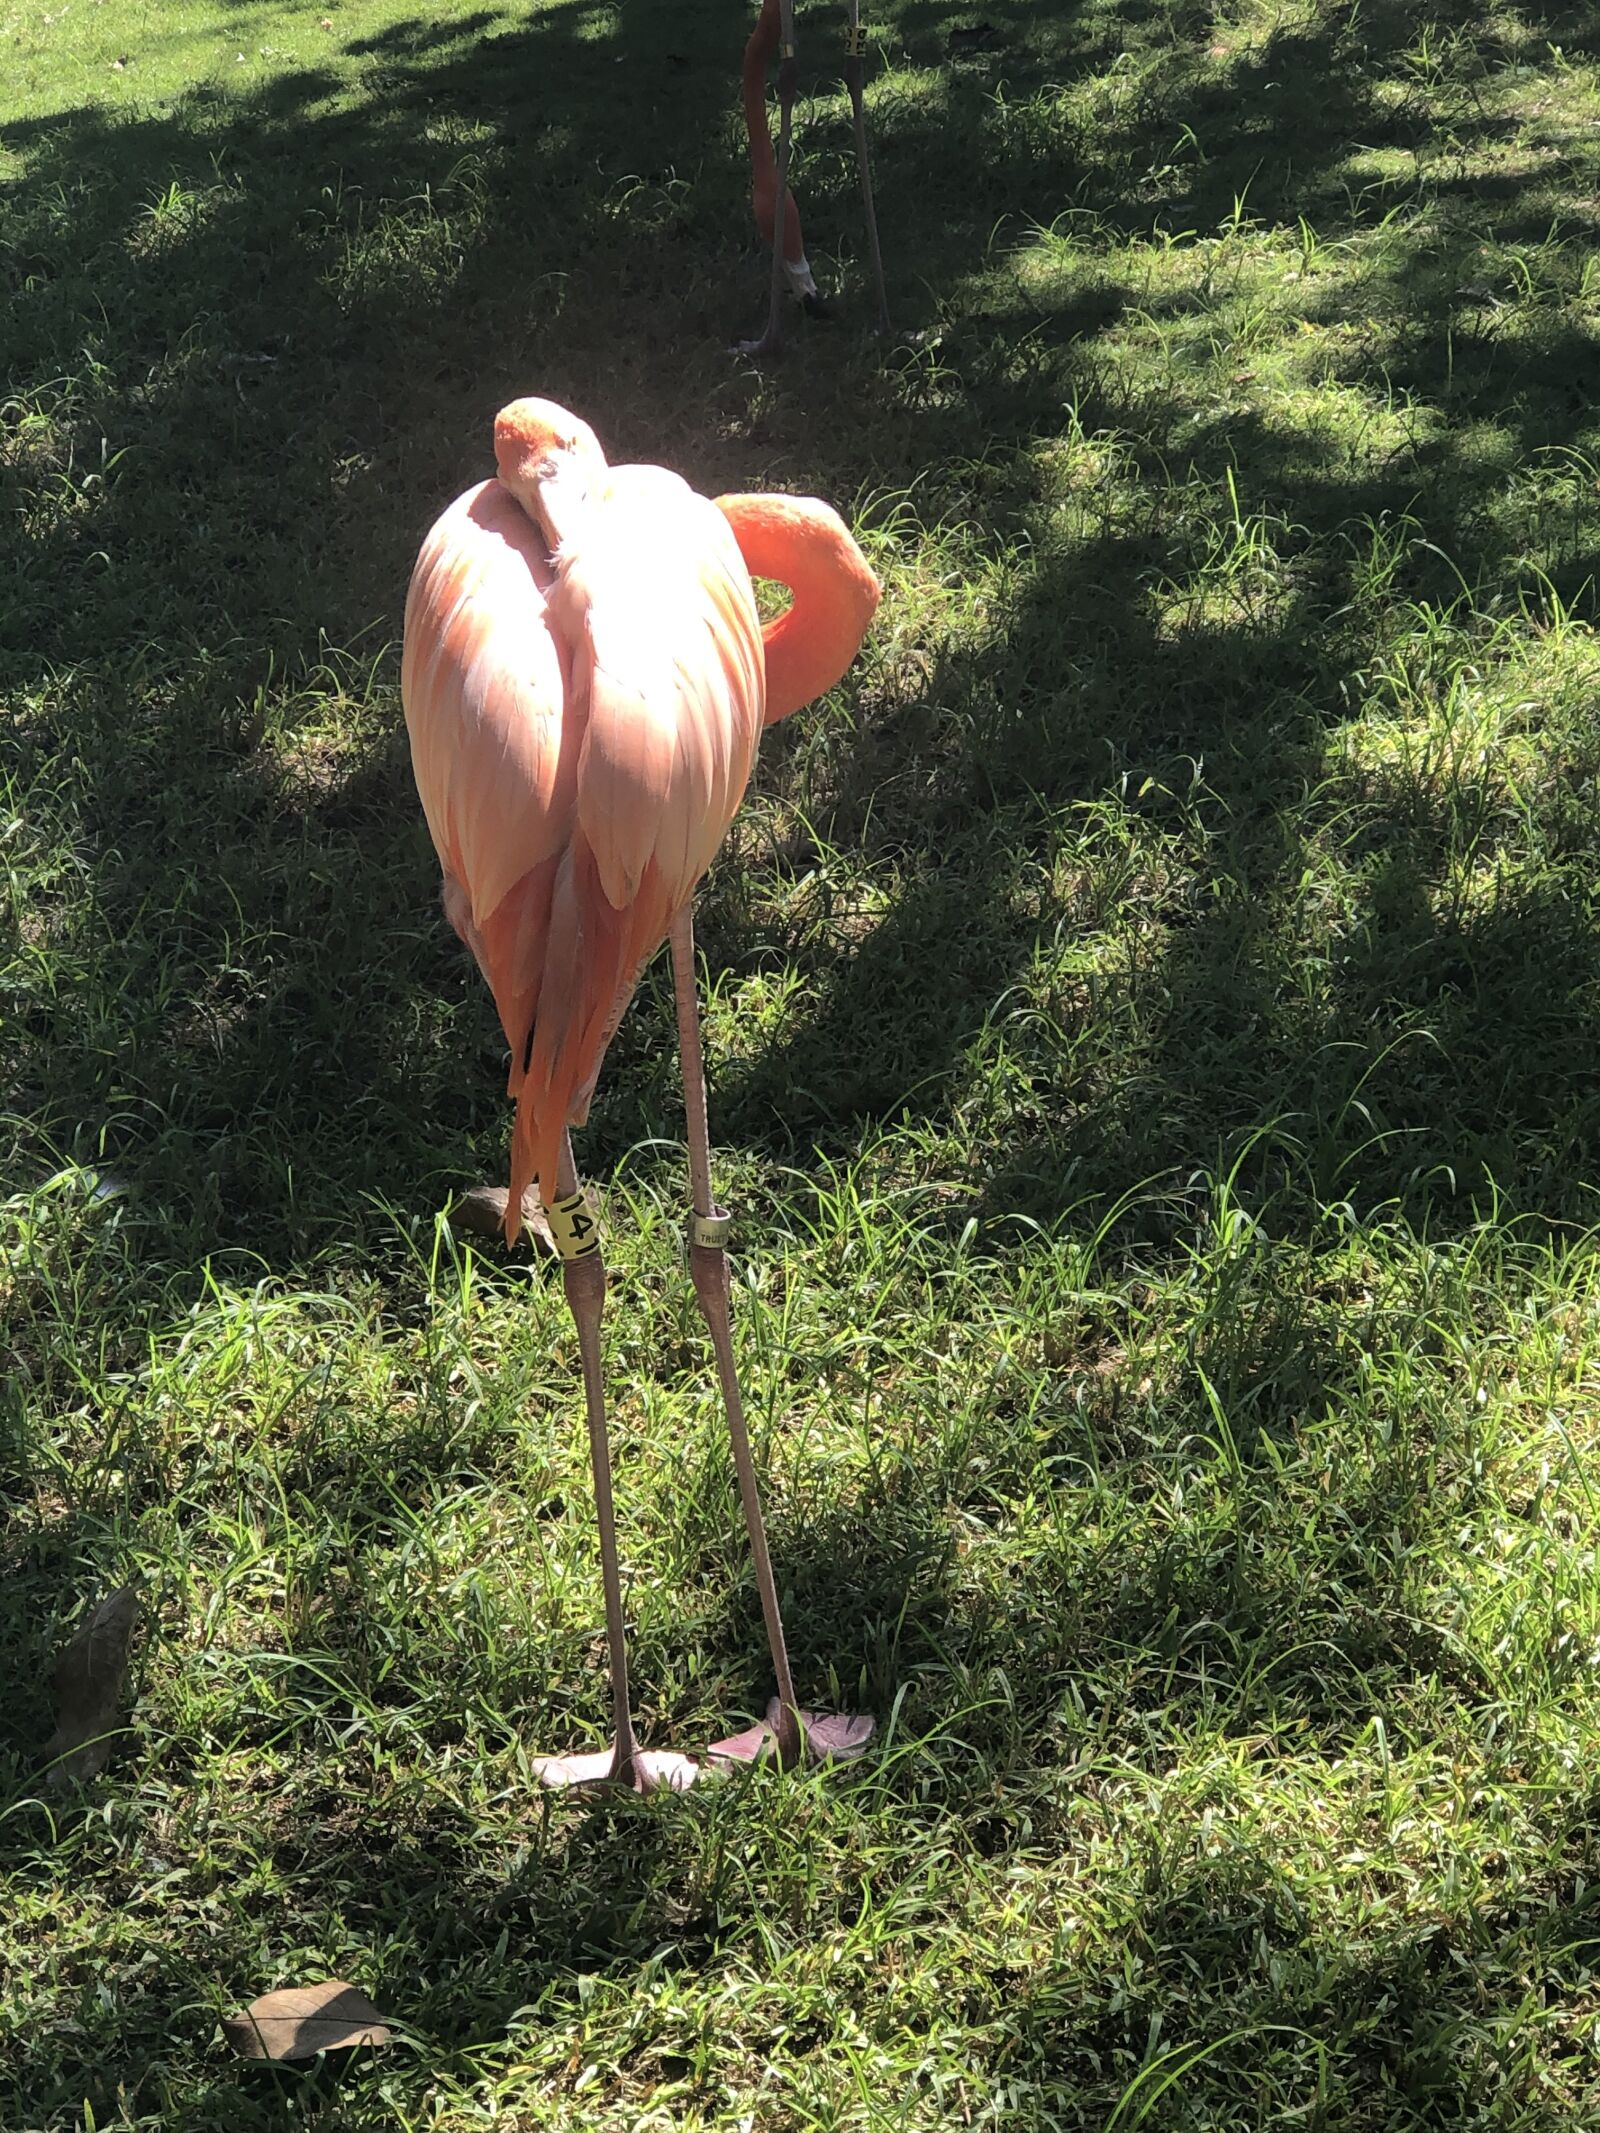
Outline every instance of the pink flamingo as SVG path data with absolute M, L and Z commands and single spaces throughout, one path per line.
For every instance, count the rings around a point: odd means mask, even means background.
M 605 1277 L 597 1226 L 579 1189 L 568 1129 L 585 1123 L 602 1061 L 646 962 L 670 938 L 685 1093 L 693 1208 L 689 1225 L 692 1280 L 713 1344 L 777 1686 L 766 1720 L 708 1751 L 719 1762 L 859 1755 L 874 1729 L 870 1718 L 803 1712 L 796 1701 L 732 1350 L 725 1248 L 730 1218 L 714 1203 L 693 955 L 692 898 L 745 793 L 761 730 L 831 688 L 855 656 L 881 595 L 877 580 L 837 514 L 815 499 L 737 494 L 710 502 L 662 467 L 610 466 L 590 426 L 551 402 L 528 397 L 503 408 L 495 423 L 496 476 L 466 491 L 426 535 L 411 580 L 405 615 L 402 691 L 416 782 L 443 871 L 444 908 L 491 988 L 511 1054 L 509 1092 L 516 1101 L 505 1237 L 517 1240 L 524 1189 L 537 1179 L 579 1339 L 600 1540 L 615 1726 L 609 1749 L 540 1759 L 544 1783 L 688 1787 L 700 1772 L 688 1756 L 640 1750 L 632 1726 L 600 1353 Z M 757 616 L 751 574 L 785 583 L 793 604 L 763 629 Z

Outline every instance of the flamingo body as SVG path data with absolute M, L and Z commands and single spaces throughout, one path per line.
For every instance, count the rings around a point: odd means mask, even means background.
M 517 1106 L 505 1227 L 515 1242 L 523 1192 L 535 1176 L 546 1204 L 554 1200 L 563 1130 L 583 1124 L 604 1055 L 645 964 L 661 945 L 723 839 L 745 792 L 763 724 L 836 680 L 858 645 L 879 594 L 876 582 L 836 515 L 809 500 L 728 498 L 719 507 L 661 467 L 608 465 L 588 427 L 546 401 L 524 400 L 501 412 L 496 431 L 499 474 L 462 494 L 437 520 L 420 548 L 406 603 L 402 691 L 416 780 L 443 874 L 444 908 L 490 985 L 511 1055 L 509 1091 Z M 796 604 L 762 636 L 743 541 L 757 567 L 794 585 Z

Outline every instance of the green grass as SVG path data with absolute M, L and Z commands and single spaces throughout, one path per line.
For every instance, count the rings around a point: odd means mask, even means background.
M 311 7 L 13 3 L 0 13 L 0 839 L 7 879 L 0 989 L 0 2126 L 8 2133 L 269 2128 L 856 2129 L 1583 2129 L 1600 2112 L 1600 1219 L 1599 36 L 1587 7 L 1464 0 L 881 8 L 868 76 L 896 339 L 873 343 L 835 14 L 803 12 L 799 182 L 811 256 L 842 305 L 764 373 L 725 353 L 762 312 L 734 97 L 743 5 L 501 7 L 436 22 L 382 0 Z M 724 487 L 812 488 L 850 514 L 888 589 L 868 651 L 829 702 L 779 730 L 701 904 L 714 1137 L 738 1224 L 737 1333 L 801 1687 L 876 1710 L 883 1746 L 843 1781 L 771 1776 L 661 1803 L 552 1804 L 528 1757 L 605 1730 L 601 1606 L 569 1322 L 547 1272 L 449 1234 L 452 1191 L 504 1171 L 503 1051 L 486 995 L 441 918 L 397 700 L 397 633 L 410 557 L 436 508 L 485 469 L 494 408 L 524 390 L 574 404 L 613 449 Z M 603 1189 L 615 1289 L 607 1336 L 637 1689 L 647 1739 L 690 1748 L 766 1698 L 768 1671 L 707 1351 L 680 1256 L 685 1169 L 665 972 L 653 972 L 619 1038 L 580 1158 Z M 106 1776 L 61 1799 L 40 1784 L 53 1655 L 97 1592 L 147 1580 L 130 1734 Z M 276 1983 L 355 1980 L 403 2033 L 342 2081 L 267 2087 L 225 2056 L 215 2017 Z

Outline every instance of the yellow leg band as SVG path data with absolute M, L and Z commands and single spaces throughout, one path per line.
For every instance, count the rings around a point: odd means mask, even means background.
M 583 1189 L 579 1189 L 572 1194 L 549 1205 L 545 1210 L 551 1237 L 557 1252 L 565 1261 L 589 1256 L 598 1250 L 600 1242 L 598 1220 Z

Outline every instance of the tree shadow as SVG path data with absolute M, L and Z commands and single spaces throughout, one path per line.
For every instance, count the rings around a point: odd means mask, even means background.
M 1270 1850 L 1245 1831 L 1226 1828 L 1222 1798 L 1214 1822 L 1191 1813 L 1145 1838 L 1144 1895 L 1120 1930 L 1094 1947 L 999 1981 L 1009 2008 L 1008 2070 L 1092 2108 L 1114 2109 L 1141 2071 L 1160 2061 L 1179 2079 L 1151 2095 L 1148 2122 L 1159 2126 L 1268 2125 L 1294 2114 L 1317 2124 L 1463 2125 L 1522 2096 L 1535 2084 L 1530 2047 L 1587 1988 L 1597 1937 L 1585 1806 L 1574 1812 L 1560 1847 L 1563 1864 L 1507 1871 L 1502 1889 L 1397 1932 L 1322 1920 L 1330 1892 L 1287 1877 Z M 1390 1850 L 1386 1835 L 1374 1831 L 1375 1857 Z

